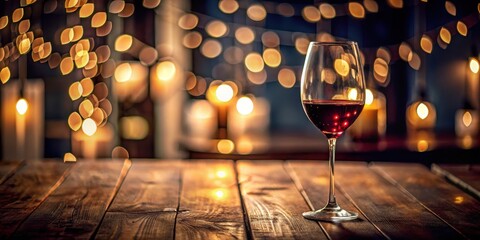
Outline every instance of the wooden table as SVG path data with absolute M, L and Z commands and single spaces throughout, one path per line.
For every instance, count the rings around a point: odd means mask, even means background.
M 359 212 L 359 220 L 339 223 L 316 222 L 304 219 L 301 215 L 304 211 L 322 207 L 327 199 L 328 173 L 326 161 L 251 161 L 205 160 L 161 161 L 132 159 L 96 161 L 83 160 L 70 164 L 59 161 L 27 161 L 19 163 L 0 163 L 0 239 L 89 238 L 131 239 L 136 238 L 163 239 L 261 239 L 265 238 L 308 239 L 480 239 L 480 204 L 472 190 L 478 187 L 480 173 L 477 167 L 434 165 L 435 173 L 423 165 L 410 163 L 389 163 L 337 162 L 336 172 L 337 186 L 337 200 L 342 207 Z M 450 182 L 458 174 L 456 181 L 459 187 Z M 463 189 L 472 188 L 467 193 Z

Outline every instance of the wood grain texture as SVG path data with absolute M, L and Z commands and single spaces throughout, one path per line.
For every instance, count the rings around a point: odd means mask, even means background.
M 9 237 L 15 230 L 48 196 L 63 180 L 66 173 L 70 166 L 62 162 L 44 161 L 46 162 L 34 161 L 29 161 L 4 183 L 0 187 L 0 240 Z
M 464 192 L 458 189 L 432 173 L 424 166 L 419 164 L 399 164 L 377 163 L 370 167 L 388 179 L 390 179 L 401 188 L 409 192 L 424 205 L 455 228 L 471 239 L 480 239 L 480 229 L 477 224 L 480 222 L 480 205 L 478 201 Z
M 399 189 L 394 185 L 367 167 L 365 163 L 352 163 L 336 162 L 336 181 L 343 191 L 348 194 L 367 217 L 372 222 L 377 226 L 388 236 L 393 239 L 461 239 L 464 237 L 430 212 L 414 198 Z
M 238 191 L 238 187 L 232 161 L 215 160 L 215 161 L 187 161 L 183 163 L 182 171 L 182 185 L 180 199 L 180 208 L 177 218 L 175 233 L 175 237 L 179 239 L 245 239 L 246 236 L 242 208 Z
M 24 162 L 16 161 L 8 162 L 4 162 L 0 161 L 0 184 L 4 183 L 9 177 L 13 175 L 15 171 L 19 169 L 20 167 L 24 165 Z
M 237 166 L 242 196 L 247 212 L 253 238 L 257 239 L 272 238 L 301 239 L 327 239 L 327 237 L 320 227 L 317 222 L 307 220 L 303 218 L 302 213 L 310 209 L 283 166 L 283 162 L 279 161 L 258 162 L 250 161 L 238 161 Z
M 435 173 L 443 176 L 454 184 L 463 189 L 474 195 L 478 199 L 480 199 L 480 164 L 461 164 L 463 165 L 455 164 L 442 164 L 438 165 L 436 164 L 432 164 L 431 169 Z
M 287 167 L 293 169 L 290 173 L 295 181 L 298 188 L 305 192 L 307 197 L 314 209 L 319 209 L 324 207 L 328 203 L 329 185 L 329 180 L 328 161 L 289 161 Z M 386 237 L 370 222 L 358 210 L 338 188 L 335 194 L 338 204 L 343 208 L 350 211 L 357 212 L 359 216 L 358 220 L 335 223 L 322 222 L 320 223 L 332 239 L 385 239 Z
M 75 163 L 69 175 L 65 180 L 27 219 L 17 230 L 12 237 L 19 239 L 32 238 L 75 238 L 86 239 L 91 237 L 104 215 L 128 169 L 130 165 L 130 160 L 123 161 L 80 161 Z
M 106 215 L 95 238 L 106 239 L 173 239 L 174 235 L 175 220 L 180 188 L 180 162 L 176 161 L 144 161 L 132 160 L 132 165 L 118 193 Z

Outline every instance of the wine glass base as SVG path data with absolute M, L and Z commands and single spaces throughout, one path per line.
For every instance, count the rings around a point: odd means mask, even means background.
M 327 205 L 327 206 L 321 209 L 314 211 L 305 212 L 302 214 L 306 219 L 318 221 L 323 221 L 336 222 L 353 220 L 357 218 L 358 214 L 354 212 L 350 212 L 343 209 L 337 205 L 333 207 Z

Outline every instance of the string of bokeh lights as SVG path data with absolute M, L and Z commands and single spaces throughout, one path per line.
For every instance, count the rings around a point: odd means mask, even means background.
M 268 74 L 266 68 L 270 71 L 276 70 L 276 80 L 285 88 L 295 87 L 301 66 L 286 66 L 282 60 L 281 46 L 294 46 L 299 54 L 305 55 L 310 40 L 331 41 L 338 38 L 327 32 L 312 33 L 294 32 L 264 28 L 262 23 L 269 14 L 277 14 L 285 17 L 302 16 L 306 22 L 315 24 L 326 20 L 331 21 L 338 17 L 347 15 L 357 19 L 365 18 L 367 14 L 379 13 L 380 8 L 375 0 L 367 0 L 342 4 L 293 5 L 289 3 L 268 2 L 254 3 L 232 0 L 219 0 L 218 8 L 225 14 L 236 14 L 241 8 L 252 24 L 242 24 L 235 22 L 227 22 L 196 12 L 185 12 L 178 21 L 178 27 L 186 32 L 182 40 L 183 46 L 189 49 L 198 49 L 206 59 L 215 59 L 222 54 L 225 61 L 214 67 L 211 76 L 199 76 L 182 68 L 186 73 L 185 90 L 192 96 L 206 96 L 208 87 L 218 84 L 216 74 L 226 67 L 244 65 L 245 77 L 254 85 L 266 84 Z M 33 28 L 29 18 L 32 13 L 31 5 L 37 0 L 20 0 L 20 7 L 14 10 L 9 19 L 8 15 L 0 17 L 0 31 L 4 31 L 10 25 L 12 41 L 0 48 L 0 79 L 3 84 L 7 83 L 11 76 L 9 64 L 16 61 L 21 56 L 31 52 L 31 57 L 34 62 L 47 63 L 51 69 L 59 69 L 62 75 L 68 75 L 77 69 L 81 71 L 84 78 L 73 81 L 68 90 L 71 100 L 78 103 L 78 109 L 69 115 L 68 124 L 72 131 L 82 130 L 86 135 L 94 135 L 96 129 L 105 125 L 112 111 L 112 105 L 108 98 L 109 90 L 106 84 L 101 81 L 96 83 L 91 79 L 99 76 L 104 79 L 110 78 L 118 72 L 132 72 L 131 66 L 127 63 L 116 62 L 111 56 L 112 49 L 107 45 L 96 46 L 94 37 L 102 38 L 110 35 L 114 23 L 108 19 L 108 13 L 124 18 L 132 17 L 136 5 L 120 0 L 111 1 L 108 6 L 108 11 L 95 11 L 95 3 L 89 3 L 85 0 L 66 0 L 64 7 L 69 17 L 77 15 L 79 20 L 84 19 L 82 23 L 60 29 L 53 40 L 49 41 L 43 37 L 42 30 Z M 433 50 L 435 37 L 438 46 L 445 50 L 456 34 L 467 36 L 468 30 L 478 22 L 479 4 L 477 12 L 430 30 L 419 36 L 415 36 L 398 44 L 362 49 L 362 62 L 372 66 L 374 79 L 378 85 L 387 86 L 389 82 L 389 65 L 400 59 L 409 63 L 412 69 L 419 70 L 421 65 L 420 55 L 413 49 L 420 49 L 429 55 Z M 162 61 L 172 52 L 150 46 L 127 34 L 118 36 L 113 47 L 115 51 L 128 54 L 139 60 L 141 64 L 148 67 L 155 65 L 157 74 L 170 76 L 177 66 L 170 61 Z M 43 14 L 51 14 L 59 9 L 57 0 L 46 0 L 43 6 Z M 142 6 L 148 9 L 155 9 L 160 5 L 161 0 L 143 0 Z M 456 17 L 456 7 L 451 1 L 445 1 L 445 9 L 448 14 Z M 392 8 L 401 10 L 404 6 L 402 0 L 387 0 L 388 5 Z M 223 46 L 219 38 L 235 38 L 234 44 Z M 262 42 L 263 52 L 253 51 L 253 44 Z M 55 50 L 58 46 L 70 46 L 68 53 Z M 86 28 L 94 29 L 95 36 L 88 36 Z M 232 83 L 234 89 L 241 90 L 241 83 Z M 118 74 L 117 81 L 122 81 L 122 74 Z M 42 26 L 32 24 L 38 28 Z

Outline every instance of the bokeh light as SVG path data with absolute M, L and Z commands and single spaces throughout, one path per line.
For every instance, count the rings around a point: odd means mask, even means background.
M 25 98 L 20 98 L 17 102 L 16 104 L 16 108 L 17 112 L 21 115 L 25 115 L 28 109 L 28 103 Z
M 260 54 L 255 52 L 250 52 L 245 58 L 245 65 L 249 71 L 255 72 L 259 72 L 263 70 L 264 66 L 264 62 L 261 55 Z
M 82 124 L 82 131 L 88 136 L 92 136 L 97 131 L 97 127 L 96 123 L 92 119 L 88 118 L 84 120 Z
M 251 20 L 256 21 L 261 21 L 265 19 L 267 14 L 266 10 L 264 6 L 260 4 L 253 4 L 249 6 L 247 10 L 247 15 Z
M 251 98 L 247 96 L 243 96 L 237 100 L 236 107 L 237 111 L 242 115 L 248 115 L 252 113 L 254 109 L 254 104 Z

